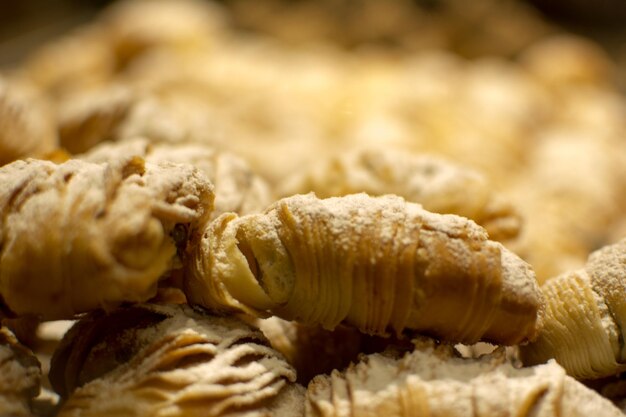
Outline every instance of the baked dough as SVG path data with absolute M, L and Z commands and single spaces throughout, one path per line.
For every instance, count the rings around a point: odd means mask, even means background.
M 590 255 L 585 268 L 563 274 L 546 282 L 542 287 L 546 300 L 544 326 L 534 343 L 521 347 L 521 357 L 526 364 L 542 363 L 554 357 L 573 377 L 584 379 L 598 378 L 614 375 L 626 370 L 626 348 L 623 344 L 623 331 L 626 327 L 626 283 L 624 279 L 626 275 L 626 239 L 615 244 L 605 247 Z
M 302 416 L 304 388 L 294 383 L 296 374 L 281 355 L 271 348 L 261 333 L 236 318 L 212 316 L 200 309 L 194 309 L 188 306 L 156 305 L 137 305 L 132 307 L 119 309 L 109 314 L 93 313 L 82 319 L 67 335 L 52 361 L 51 380 L 55 389 L 66 397 L 58 415 L 62 417 L 71 416 L 109 416 L 113 415 L 186 417 L 199 416 Z
M 455 214 L 472 219 L 485 228 L 491 239 L 501 241 L 515 238 L 520 231 L 521 218 L 512 205 L 496 194 L 487 179 L 477 171 L 453 163 L 442 158 L 427 154 L 414 154 L 386 148 L 364 148 L 350 151 L 337 155 L 315 166 L 309 171 L 289 179 L 283 186 L 282 195 L 286 196 L 301 193 L 315 192 L 317 196 L 323 198 L 363 192 L 373 196 L 388 194 L 395 194 L 404 198 L 408 201 L 421 204 L 426 210 L 438 213 Z
M 542 298 L 531 268 L 499 243 L 488 240 L 486 231 L 472 221 L 458 216 L 435 214 L 395 196 L 372 197 L 362 194 L 325 199 L 309 194 L 280 199 L 263 213 L 239 217 L 225 213 L 210 224 L 195 249 L 186 271 L 186 293 L 189 300 L 207 307 L 227 311 L 244 311 L 261 315 L 270 313 L 286 319 L 331 329 L 342 323 L 354 326 L 363 332 L 376 335 L 400 334 L 406 329 L 417 330 L 449 340 L 468 343 L 483 340 L 506 344 L 516 344 L 533 337 L 536 333 Z
M 98 164 L 72 160 L 59 165 L 39 160 L 18 161 L 0 168 L 0 293 L 8 306 L 15 314 L 34 314 L 46 319 L 70 318 L 76 314 L 100 307 L 110 308 L 124 301 L 145 301 L 156 293 L 157 283 L 169 270 L 181 267 L 180 259 L 194 230 L 207 220 L 213 205 L 213 187 L 203 174 L 191 166 L 170 163 L 148 164 L 138 157 L 106 164 Z
M 217 151 L 213 147 L 198 143 L 189 143 L 176 145 L 163 143 L 152 143 L 146 139 L 135 139 L 116 143 L 102 144 L 77 157 L 92 162 L 106 162 L 124 157 L 139 156 L 152 163 L 169 162 L 191 164 L 204 173 L 214 186 L 215 199 L 211 219 L 227 212 L 233 212 L 241 215 L 260 212 L 270 205 L 273 199 L 270 189 L 264 179 L 254 173 L 245 161 L 228 152 Z
M 356 417 L 376 415 L 392 417 L 425 416 L 470 417 L 516 416 L 557 417 L 561 416 L 582 417 L 597 415 L 618 417 L 623 415 L 612 403 L 567 375 L 564 370 L 554 361 L 531 368 L 517 369 L 495 356 L 486 356 L 478 360 L 455 357 L 448 346 L 435 347 L 424 343 L 412 352 L 398 358 L 388 354 L 376 354 L 367 356 L 343 373 L 337 371 L 315 378 L 308 386 L 306 404 L 307 416 L 312 417 Z

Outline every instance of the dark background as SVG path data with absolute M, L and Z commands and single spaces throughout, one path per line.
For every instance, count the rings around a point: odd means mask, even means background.
M 47 40 L 55 37 L 95 16 L 100 9 L 110 1 L 48 0 L 0 0 L 0 65 L 4 66 L 16 63 L 26 55 L 34 47 Z
M 36 46 L 67 31 L 76 26 L 91 19 L 104 7 L 113 1 L 105 0 L 0 0 L 0 66 L 5 67 L 17 63 Z M 601 44 L 617 61 L 626 63 L 626 0 L 526 0 L 539 10 L 549 19 L 570 31 L 589 37 Z M 415 3 L 424 6 L 425 0 L 415 0 Z M 433 4 L 443 0 L 427 0 Z M 228 3 L 234 0 L 222 0 L 221 3 Z

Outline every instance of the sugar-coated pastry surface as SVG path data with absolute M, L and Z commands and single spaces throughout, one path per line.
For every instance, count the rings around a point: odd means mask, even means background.
M 295 372 L 279 353 L 270 347 L 261 332 L 233 317 L 219 317 L 189 306 L 155 305 L 144 304 L 117 310 L 109 314 L 95 313 L 83 318 L 68 333 L 52 362 L 51 377 L 54 387 L 66 397 L 58 416 L 108 416 L 112 415 L 143 416 L 302 416 L 304 387 L 295 384 Z
M 623 341 L 626 214 L 626 103 L 618 51 L 609 54 L 591 39 L 569 33 L 521 0 L 266 0 L 120 0 L 58 39 L 49 39 L 0 77 L 0 319 L 41 361 L 42 391 L 34 401 L 37 369 L 29 360 L 0 362 L 13 370 L 0 375 L 0 398 L 9 391 L 16 413 L 69 416 L 340 415 L 528 415 L 613 415 L 617 410 L 571 378 L 577 378 L 626 410 L 626 349 Z M 60 318 L 79 321 L 63 340 L 46 335 L 47 321 Z M 511 364 L 479 355 L 505 345 Z M 415 337 L 433 337 L 442 346 L 411 344 Z M 22 357 L 16 340 L 4 352 Z M 311 381 L 305 408 L 302 384 Z M 449 353 L 453 342 L 465 360 Z
M 368 334 L 384 335 L 391 331 L 399 335 L 406 329 L 418 330 L 451 341 L 473 343 L 481 339 L 506 344 L 516 344 L 534 337 L 538 329 L 543 300 L 530 266 L 500 244 L 489 240 L 485 230 L 472 221 L 459 216 L 430 213 L 419 205 L 391 195 L 376 197 L 360 194 L 320 199 L 312 193 L 280 199 L 263 213 L 239 217 L 226 214 L 215 219 L 206 229 L 189 265 L 186 280 L 186 290 L 191 301 L 216 309 L 268 312 L 284 318 L 333 329 L 340 323 L 349 324 Z
M 9 309 L 18 314 L 33 314 L 48 319 L 70 318 L 74 315 L 99 307 L 108 308 L 125 301 L 145 301 L 156 293 L 157 283 L 165 273 L 180 266 L 179 253 L 186 248 L 189 235 L 207 219 L 213 206 L 213 185 L 195 167 L 171 163 L 149 164 L 138 156 L 101 165 L 72 159 L 62 164 L 32 159 L 16 161 L 0 169 L 0 293 Z
M 454 356 L 450 346 L 433 347 L 432 343 L 418 345 L 414 351 L 398 358 L 392 355 L 378 354 L 365 356 L 359 363 L 351 366 L 344 372 L 335 371 L 329 375 L 319 376 L 310 383 L 307 390 L 306 410 L 308 416 L 351 416 L 384 415 L 401 417 L 415 415 L 439 415 L 453 417 L 475 416 L 480 417 L 526 415 L 533 415 L 542 417 L 603 415 L 616 417 L 623 414 L 613 404 L 571 377 L 554 361 L 528 368 L 518 369 L 498 358 L 485 356 L 478 360 L 470 360 Z
M 566 273 L 547 281 L 542 288 L 546 298 L 546 308 L 542 328 L 535 342 L 521 348 L 522 359 L 528 364 L 542 363 L 551 358 L 555 358 L 573 377 L 584 379 L 591 379 L 611 376 L 626 370 L 626 352 L 623 345 L 623 330 L 626 323 L 626 307 L 624 303 L 626 296 L 626 239 L 617 243 L 603 248 L 591 254 L 584 268 Z

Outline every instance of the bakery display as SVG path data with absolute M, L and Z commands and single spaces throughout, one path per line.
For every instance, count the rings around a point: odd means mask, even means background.
M 257 416 L 556 416 L 621 415 L 625 405 L 623 329 L 626 270 L 626 145 L 626 103 L 613 60 L 598 44 L 553 25 L 520 1 L 376 1 L 120 0 L 59 39 L 49 39 L 0 77 L 0 363 L 0 414 L 14 416 Z M 68 319 L 53 336 L 43 334 L 60 319 Z

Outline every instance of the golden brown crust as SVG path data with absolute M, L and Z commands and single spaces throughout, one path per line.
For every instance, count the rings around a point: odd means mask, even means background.
M 546 26 L 517 0 L 401 0 L 221 1 L 249 21 L 233 20 L 204 0 L 121 0 L 86 27 L 46 46 L 19 71 L 54 99 L 62 145 L 75 154 L 104 141 L 119 149 L 125 168 L 99 174 L 76 169 L 58 183 L 87 184 L 80 191 L 64 184 L 51 194 L 64 201 L 51 210 L 43 203 L 22 213 L 10 207 L 23 195 L 9 191 L 7 211 L 3 201 L 4 183 L 0 182 L 0 292 L 20 314 L 41 311 L 50 318 L 98 307 L 113 308 L 122 300 L 157 300 L 185 304 L 189 298 L 223 312 L 243 311 L 263 316 L 273 314 L 325 325 L 290 323 L 296 337 L 284 349 L 305 380 L 317 372 L 324 352 L 333 355 L 326 369 L 343 366 L 365 337 L 358 329 L 377 334 L 412 334 L 412 329 L 468 343 L 480 338 L 512 344 L 531 337 L 544 317 L 551 319 L 547 331 L 567 329 L 554 339 L 555 349 L 572 346 L 564 361 L 593 374 L 625 370 L 622 249 L 592 257 L 586 268 L 556 279 L 545 291 L 549 296 L 548 316 L 543 316 L 528 262 L 541 280 L 582 266 L 588 253 L 616 237 L 609 232 L 626 208 L 625 100 L 612 78 L 616 68 L 595 46 L 570 37 L 547 41 L 521 55 L 520 47 L 545 32 Z M 125 359 L 143 350 L 146 339 L 161 343 L 164 319 L 113 314 L 76 326 L 66 366 L 57 367 L 65 395 L 74 392 L 62 413 L 92 415 L 155 414 L 148 403 L 187 393 L 167 386 L 201 367 L 208 343 L 191 343 L 151 358 L 180 363 L 145 384 L 136 399 L 125 401 L 128 384 L 149 361 L 134 367 Z M 521 372 L 524 377 L 513 378 L 494 364 L 463 387 L 464 368 L 445 360 L 458 378 L 441 378 L 435 388 L 414 378 L 398 389 L 395 378 L 376 382 L 377 392 L 353 390 L 336 378 L 338 415 L 355 403 L 375 415 L 413 414 L 534 415 L 604 415 L 591 394 L 575 384 L 556 382 L 563 371 L 549 365 Z M 204 169 L 204 144 L 237 153 L 275 185 L 302 172 L 305 166 L 342 153 L 317 180 L 336 186 L 347 178 L 340 195 L 361 191 L 379 195 L 396 193 L 432 212 L 450 212 L 475 220 L 489 235 L 469 222 L 434 216 L 404 205 L 353 204 L 349 207 L 290 197 L 257 216 L 263 207 L 248 171 L 214 153 Z M 150 165 L 174 159 L 197 166 L 215 183 L 216 209 L 211 216 L 182 214 L 169 199 L 200 194 L 193 175 L 137 173 L 138 155 Z M 8 125 L 3 121 L 0 86 L 0 128 L 20 151 L 31 144 L 24 122 L 38 107 L 35 97 Z M 479 171 L 489 179 L 430 160 L 414 162 L 407 152 L 434 152 Z M 101 225 L 87 213 L 94 195 L 102 192 L 117 204 L 105 204 Z M 158 412 L 190 415 L 214 412 L 204 402 L 194 410 L 195 396 L 178 409 L 165 406 Z M 43 167 L 19 187 L 39 186 L 49 172 L 59 180 L 66 171 Z M 136 175 L 159 190 L 140 203 L 143 186 L 116 186 Z M 380 355 L 390 360 L 389 373 L 396 377 L 412 366 L 391 355 Z M 70 154 L 36 150 L 37 157 L 65 163 Z M 184 312 L 172 333 L 179 335 L 197 318 Z M 243 27 L 255 23 L 284 39 L 277 40 Z M 135 136 L 145 138 L 140 151 L 124 150 Z M 385 151 L 352 154 L 353 150 L 371 144 Z M 42 247 L 44 263 L 21 246 Z M 299 387 L 279 392 L 301 403 Z M 513 206 L 501 203 L 500 192 L 519 198 Z M 395 400 L 375 404 L 381 390 Z M 260 407 L 249 414 L 283 414 Z M 198 231 L 207 219 L 215 220 L 202 236 Z M 368 365 L 359 368 L 358 383 L 366 377 Z M 434 348 L 426 354 L 438 358 L 447 355 Z M 332 344 L 338 335 L 344 343 L 337 352 Z M 231 395 L 223 385 L 217 384 L 214 392 Z M 390 148 L 407 154 L 387 158 Z M 535 369 L 548 369 L 549 378 L 535 374 Z M 505 240 L 508 251 L 489 240 Z M 321 397 L 318 407 L 333 414 Z M 464 60 L 488 53 L 488 59 Z M 227 188 L 221 178 L 233 179 Z M 511 237 L 523 239 L 514 247 Z
M 521 348 L 521 357 L 526 364 L 542 363 L 554 357 L 573 377 L 586 379 L 606 377 L 626 370 L 626 353 L 623 343 L 623 330 L 626 323 L 626 308 L 623 303 L 626 298 L 626 287 L 623 282 L 626 271 L 626 239 L 615 244 L 605 247 L 591 254 L 584 269 L 570 272 L 547 281 L 542 287 L 546 301 L 546 308 L 543 320 L 544 325 L 535 342 Z
M 455 214 L 472 219 L 485 228 L 492 240 L 503 240 L 515 238 L 520 230 L 521 218 L 513 207 L 495 194 L 484 176 L 477 171 L 457 165 L 444 159 L 426 154 L 413 154 L 396 150 L 377 148 L 365 148 L 350 151 L 337 155 L 318 165 L 311 170 L 288 180 L 282 187 L 281 194 L 285 196 L 301 193 L 314 192 L 319 198 L 325 198 L 363 192 L 373 196 L 388 194 L 395 194 L 404 198 L 408 201 L 421 204 L 426 210 L 438 213 Z
M 512 345 L 533 337 L 537 329 L 537 315 L 543 303 L 530 267 L 499 244 L 488 240 L 486 232 L 473 222 L 457 216 L 433 214 L 396 196 L 371 197 L 361 194 L 322 200 L 309 193 L 279 200 L 262 214 L 244 216 L 222 215 L 210 224 L 197 247 L 187 272 L 186 292 L 190 300 L 212 308 L 272 313 L 284 318 L 331 329 L 342 323 L 350 324 L 367 333 L 382 335 L 392 331 L 399 335 L 405 329 L 419 330 L 450 340 L 472 342 L 483 339 Z
M 133 156 L 139 156 L 152 163 L 168 162 L 181 163 L 192 165 L 204 173 L 214 186 L 215 196 L 214 209 L 211 214 L 212 219 L 223 213 L 232 212 L 241 215 L 259 212 L 265 209 L 273 200 L 269 187 L 265 181 L 251 170 L 246 162 L 231 153 L 218 151 L 210 146 L 198 143 L 189 143 L 176 145 L 164 143 L 152 143 L 146 139 L 134 139 L 116 143 L 102 144 L 77 157 L 87 161 L 100 163 L 122 158 L 129 158 Z
M 622 413 L 608 401 L 565 374 L 564 370 L 554 360 L 547 364 L 525 369 L 517 369 L 497 358 L 487 356 L 477 360 L 454 357 L 449 347 L 437 347 L 422 345 L 400 358 L 382 354 L 369 355 L 342 373 L 336 371 L 327 376 L 319 376 L 310 383 L 307 390 L 306 409 L 308 416 L 359 416 L 380 415 L 399 417 L 418 415 L 440 415 L 450 417 L 465 416 L 488 417 L 498 415 L 532 415 L 544 417 L 604 415 L 617 417 Z
M 73 159 L 60 165 L 38 160 L 17 161 L 0 169 L 0 291 L 8 307 L 18 314 L 36 314 L 48 318 L 66 318 L 97 307 L 109 308 L 123 301 L 143 301 L 155 294 L 157 282 L 168 270 L 177 267 L 177 252 L 184 251 L 189 237 L 208 217 L 212 208 L 213 188 L 206 178 L 191 166 L 171 164 L 145 164 L 141 157 L 109 164 L 95 164 Z
M 262 334 L 235 318 L 212 316 L 203 311 L 184 306 L 137 305 L 115 311 L 110 314 L 91 314 L 82 320 L 68 334 L 53 361 L 51 375 L 54 386 L 67 397 L 58 415 L 104 416 L 121 413 L 131 416 L 214 416 L 302 415 L 303 388 L 294 384 L 295 372 L 276 351 L 270 348 Z

